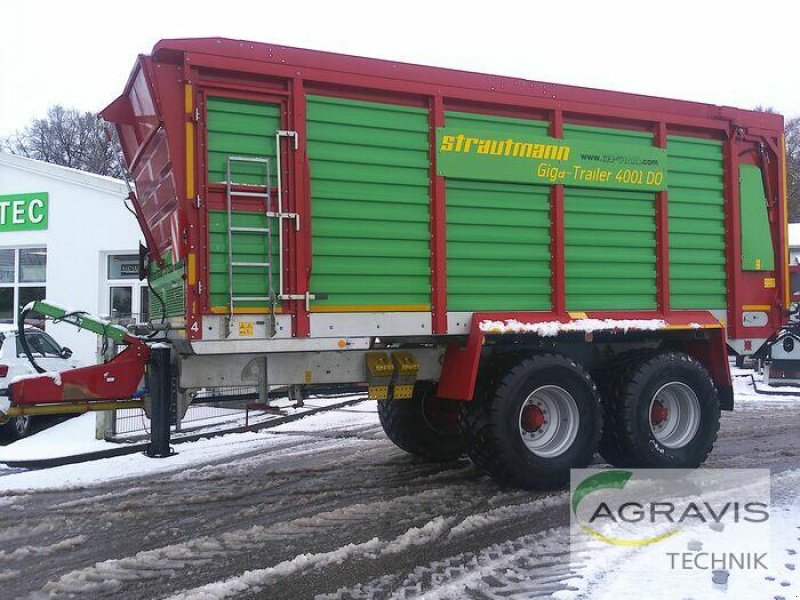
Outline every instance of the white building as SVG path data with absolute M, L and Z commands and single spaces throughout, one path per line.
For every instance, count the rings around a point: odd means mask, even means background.
M 788 226 L 789 261 L 792 266 L 800 265 L 800 223 L 790 223 Z
M 44 298 L 65 306 L 95 314 L 124 318 L 148 312 L 146 284 L 138 280 L 138 249 L 141 237 L 137 221 L 123 204 L 128 192 L 123 181 L 0 152 L 0 322 L 15 322 L 19 309 L 31 300 Z M 62 345 L 72 349 L 76 358 L 93 362 L 96 353 L 97 337 L 68 325 L 48 323 L 45 329 Z

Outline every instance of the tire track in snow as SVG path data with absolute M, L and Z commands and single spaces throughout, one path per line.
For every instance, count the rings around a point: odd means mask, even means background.
M 68 538 L 55 543 L 43 546 L 36 546 L 30 545 L 26 546 L 22 546 L 10 552 L 0 551 L 0 562 L 5 563 L 16 560 L 29 559 L 33 557 L 48 556 L 60 552 L 68 552 L 85 543 L 86 538 L 83 534 L 75 537 Z
M 413 549 L 464 537 L 483 529 L 495 527 L 505 521 L 518 521 L 550 508 L 567 502 L 569 494 L 561 493 L 518 505 L 498 507 L 481 513 L 471 514 L 463 518 L 437 516 L 421 527 L 413 527 L 389 541 L 382 541 L 375 537 L 357 544 L 348 544 L 329 551 L 312 554 L 305 553 L 267 568 L 247 571 L 235 577 L 186 590 L 170 596 L 168 600 L 211 600 L 257 594 L 266 587 L 275 585 L 289 577 L 295 578 L 309 571 L 319 571 L 336 566 L 347 560 L 349 564 L 355 561 L 374 561 L 406 552 L 413 553 Z M 493 560 L 500 560 L 496 555 L 497 547 L 488 551 Z M 501 550 L 500 554 L 508 558 L 510 552 Z M 448 572 L 455 573 L 453 566 L 448 563 Z M 326 519 L 328 515 L 320 514 L 319 518 Z M 401 503 L 408 503 L 405 497 Z M 517 553 L 521 549 L 515 547 Z M 551 576 L 555 573 L 547 572 Z
M 66 573 L 57 580 L 46 583 L 33 598 L 43 597 L 56 598 L 75 593 L 108 594 L 116 593 L 123 586 L 123 582 L 133 580 L 149 580 L 161 577 L 167 571 L 202 565 L 261 548 L 267 543 L 280 543 L 292 539 L 298 540 L 317 537 L 323 532 L 336 529 L 349 536 L 355 536 L 357 530 L 368 530 L 374 526 L 374 521 L 396 514 L 404 507 L 419 507 L 427 502 L 441 500 L 441 490 L 423 490 L 411 495 L 400 496 L 387 501 L 376 501 L 360 504 L 349 504 L 340 508 L 267 526 L 256 526 L 224 533 L 214 536 L 207 536 L 138 553 L 132 557 L 103 561 L 92 566 Z
M 419 528 L 412 528 L 388 542 L 376 537 L 361 543 L 345 545 L 332 551 L 313 554 L 302 554 L 274 566 L 259 570 L 247 571 L 238 576 L 180 592 L 171 596 L 166 600 L 222 600 L 226 598 L 236 597 L 245 592 L 257 592 L 266 586 L 309 569 L 319 569 L 332 565 L 339 565 L 346 560 L 365 559 L 373 559 L 399 553 L 411 547 L 427 544 L 439 539 L 446 531 L 453 518 L 438 517 Z

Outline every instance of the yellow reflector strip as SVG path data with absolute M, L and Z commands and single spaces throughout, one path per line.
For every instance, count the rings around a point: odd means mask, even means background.
M 426 312 L 430 311 L 430 305 L 424 304 L 418 305 L 362 305 L 326 306 L 312 306 L 311 312 Z
M 587 313 L 583 312 L 568 312 L 569 317 L 574 320 L 577 319 L 586 319 L 588 318 Z
M 188 121 L 185 126 L 186 130 L 185 136 L 186 140 L 186 194 L 187 198 L 191 199 L 195 197 L 194 178 L 194 124 Z
M 788 179 L 785 135 L 780 135 L 781 153 L 781 169 L 783 180 L 783 187 L 782 202 L 784 221 L 783 225 L 784 231 L 784 237 L 783 244 L 785 253 L 783 258 L 784 262 L 783 266 L 784 286 L 784 306 L 787 310 L 790 305 L 790 285 L 789 262 L 788 217 Z
M 687 324 L 669 324 L 662 328 L 668 330 L 680 330 L 703 329 L 719 329 L 724 326 L 720 323 L 715 324 L 700 324 L 699 323 L 700 327 L 692 327 Z
M 772 306 L 768 305 L 743 305 L 742 308 L 743 311 L 770 311 Z
M 185 95 L 185 113 L 189 115 L 193 112 L 193 105 L 192 88 L 191 84 L 187 83 L 184 87 Z
M 187 276 L 189 285 L 196 285 L 196 253 L 189 253 L 187 257 Z

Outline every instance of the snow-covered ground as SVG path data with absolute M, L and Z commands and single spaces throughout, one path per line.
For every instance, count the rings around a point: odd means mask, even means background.
M 45 469 L 11 473 L 3 477 L 0 471 L 0 491 L 71 488 L 104 482 L 182 470 L 191 465 L 204 464 L 219 458 L 231 457 L 260 448 L 267 449 L 277 441 L 275 434 L 304 430 L 304 421 L 300 420 L 268 430 L 254 432 L 238 433 L 174 445 L 175 455 L 166 459 L 152 459 L 140 453 Z M 95 416 L 89 413 L 66 421 L 32 436 L 0 448 L 0 462 L 47 459 L 120 448 L 125 446 L 118 443 L 95 439 Z M 314 419 L 314 427 L 324 430 L 333 429 L 344 421 L 348 424 L 358 424 L 359 418 L 352 419 L 344 411 L 319 414 Z M 316 408 L 341 403 L 358 397 L 316 399 L 300 409 L 286 409 L 286 414 L 296 414 Z M 217 430 L 245 424 L 237 421 L 222 422 Z M 361 420 L 374 421 L 374 411 L 369 411 Z M 262 422 L 275 417 L 262 417 Z
M 667 581 L 653 581 L 650 550 L 624 550 L 570 563 L 568 492 L 534 493 L 500 489 L 463 459 L 445 464 L 429 464 L 404 454 L 385 440 L 372 402 L 367 401 L 270 429 L 176 445 L 177 456 L 156 461 L 138 454 L 32 472 L 14 472 L 0 477 L 0 598 L 279 598 L 283 599 L 426 598 L 557 598 L 563 600 L 635 597 L 677 600 L 715 598 L 797 598 L 800 591 L 800 453 L 800 395 L 774 397 L 755 394 L 749 377 L 735 378 L 736 411 L 724 414 L 719 440 L 708 467 L 770 467 L 773 473 L 772 549 L 769 572 L 754 579 L 731 574 L 726 586 L 713 583 L 710 572 L 683 573 Z M 94 430 L 85 416 L 50 430 L 41 446 L 60 444 Z

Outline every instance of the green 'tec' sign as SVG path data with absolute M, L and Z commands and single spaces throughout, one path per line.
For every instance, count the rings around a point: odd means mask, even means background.
M 667 150 L 654 147 L 566 140 L 543 136 L 503 136 L 496 131 L 457 127 L 437 128 L 437 174 L 446 177 L 552 185 L 559 184 L 574 186 L 636 190 L 659 191 L 667 189 Z
M 46 230 L 48 226 L 48 193 L 43 191 L 38 193 L 30 193 L 6 195 L 0 195 L 0 232 L 22 231 L 29 230 Z

